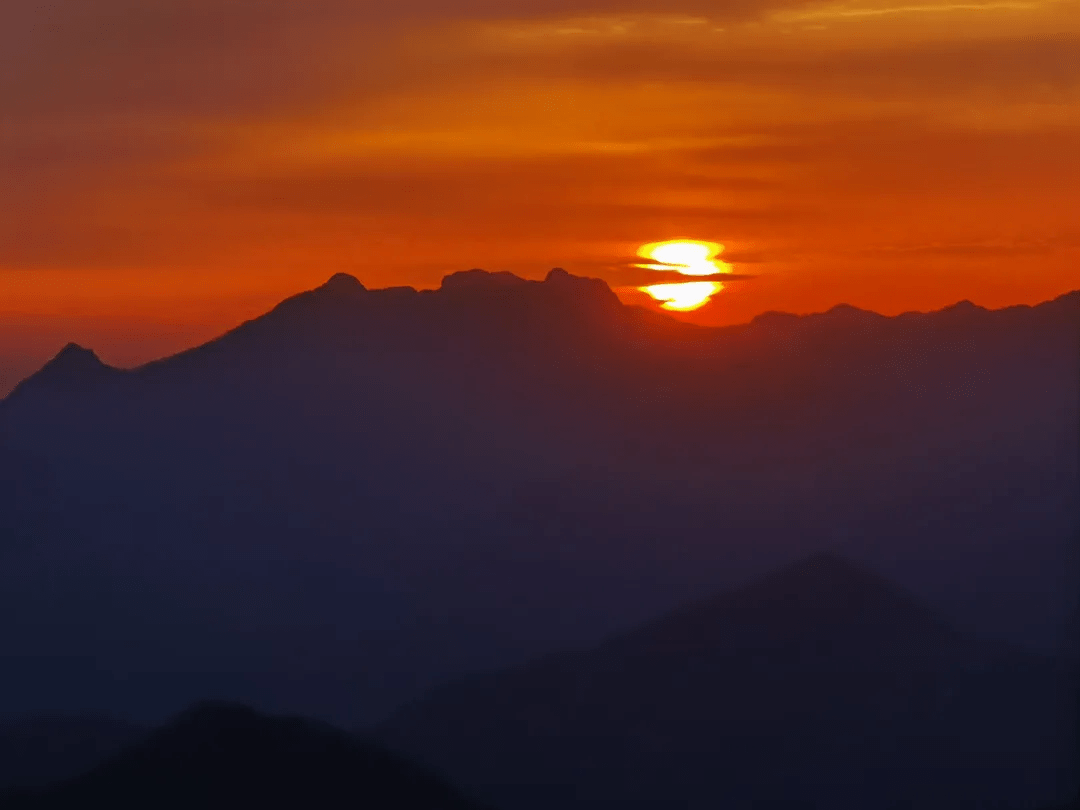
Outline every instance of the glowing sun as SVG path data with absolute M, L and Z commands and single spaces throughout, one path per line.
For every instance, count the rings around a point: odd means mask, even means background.
M 672 271 L 689 276 L 713 276 L 723 273 L 730 273 L 732 269 L 730 265 L 716 258 L 724 249 L 723 244 L 688 240 L 676 240 L 643 245 L 638 251 L 639 256 L 653 261 L 636 265 L 645 269 Z M 711 296 L 721 291 L 725 285 L 717 281 L 675 282 L 643 286 L 639 289 L 662 303 L 662 308 L 677 311 L 689 311 L 699 308 L 709 301 Z

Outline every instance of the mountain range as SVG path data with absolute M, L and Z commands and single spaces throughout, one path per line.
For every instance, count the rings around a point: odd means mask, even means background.
M 808 807 L 844 810 L 862 808 L 1020 808 L 1060 801 L 1076 794 L 1075 673 L 1053 660 L 963 634 L 898 587 L 861 566 L 830 554 L 815 554 L 744 587 L 711 596 L 590 647 L 546 656 L 522 666 L 453 682 L 398 710 L 378 731 L 383 742 L 442 771 L 476 794 L 507 810 L 564 807 L 707 808 Z
M 743 583 L 815 550 L 839 551 L 899 582 L 963 630 L 1046 651 L 1060 650 L 1076 589 L 1069 577 L 1080 518 L 1077 414 L 1080 409 L 1080 292 L 1038 306 L 989 311 L 970 304 L 889 318 L 845 306 L 807 317 L 770 312 L 741 327 L 702 328 L 621 304 L 605 283 L 554 270 L 541 283 L 478 270 L 450 275 L 438 290 L 370 289 L 343 274 L 206 344 L 133 370 L 111 369 L 87 349 L 71 345 L 0 403 L 0 481 L 0 560 L 0 633 L 9 661 L 0 677 L 0 713 L 109 711 L 151 724 L 204 696 L 246 702 L 268 711 L 306 714 L 350 725 L 370 723 L 449 678 L 501 668 L 565 647 L 591 644 L 694 598 Z
M 908 592 L 861 565 L 828 553 L 816 553 L 740 588 L 720 591 L 587 647 L 552 653 L 518 666 L 448 682 L 398 709 L 376 726 L 347 734 L 323 723 L 261 715 L 243 706 L 201 702 L 151 732 L 104 718 L 28 718 L 0 729 L 0 806 L 8 810 L 47 810 L 74 807 L 268 806 L 416 808 L 473 808 L 454 787 L 504 810 L 564 807 L 707 808 L 813 807 L 824 810 L 996 808 L 1006 810 L 1063 808 L 1078 787 L 1075 665 L 959 631 Z

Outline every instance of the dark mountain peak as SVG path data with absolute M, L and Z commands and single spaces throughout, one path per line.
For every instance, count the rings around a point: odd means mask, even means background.
M 556 288 L 575 289 L 607 287 L 607 283 L 597 279 L 573 275 L 561 267 L 555 267 L 545 275 L 544 283 Z
M 103 363 L 94 352 L 75 343 L 68 343 L 49 361 L 37 372 L 24 380 L 9 395 L 10 401 L 22 396 L 32 390 L 64 392 L 68 393 L 88 388 L 120 372 L 119 370 Z
M 54 362 L 62 360 L 66 361 L 70 359 L 79 358 L 83 361 L 90 361 L 101 365 L 101 363 L 94 351 L 83 347 L 78 344 L 73 342 L 68 342 L 54 358 Z
M 969 300 L 965 299 L 943 308 L 943 312 L 963 313 L 986 312 L 986 309 L 973 303 Z
M 443 278 L 440 289 L 446 290 L 465 289 L 503 289 L 515 287 L 522 287 L 530 282 L 507 271 L 490 272 L 482 269 L 475 268 L 468 270 L 455 272 Z
M 790 563 L 743 589 L 730 595 L 748 607 L 753 604 L 794 611 L 802 615 L 859 617 L 866 620 L 880 620 L 890 623 L 909 620 L 922 624 L 933 616 L 932 611 L 906 592 L 900 586 L 852 560 L 832 552 L 822 551 Z M 789 618 L 802 622 L 803 618 L 793 613 Z M 935 618 L 931 623 L 938 624 Z
M 828 317 L 834 320 L 841 320 L 844 322 L 856 322 L 860 323 L 864 322 L 885 320 L 885 316 L 879 314 L 870 310 L 866 310 L 846 303 L 841 303 L 832 307 L 823 314 Z
M 321 328 L 327 324 L 327 317 L 353 317 L 369 298 L 370 293 L 358 279 L 348 273 L 336 273 L 322 285 L 291 296 L 283 300 L 268 312 L 242 324 L 223 336 L 225 340 L 236 340 L 238 336 L 249 339 L 254 335 L 265 336 L 269 333 L 276 340 L 285 339 L 299 329 Z M 197 355 L 202 347 L 198 347 L 181 355 Z M 204 346 L 212 346 L 223 339 L 219 339 Z
M 1069 747 L 1060 717 L 1070 708 L 1054 670 L 1033 656 L 1003 657 L 994 650 L 925 621 L 925 611 L 882 578 L 837 555 L 824 553 L 798 560 L 750 586 L 688 608 L 595 648 L 545 657 L 529 664 L 445 686 L 395 714 L 379 731 L 396 749 L 416 754 L 502 806 L 587 808 L 596 806 L 705 807 L 825 807 L 852 810 L 881 804 L 881 795 L 904 793 L 907 807 L 1030 806 L 1032 794 L 1055 795 L 1071 785 L 1064 766 Z M 529 803 L 536 785 L 559 785 L 554 801 Z M 987 784 L 987 775 L 1010 770 L 995 784 Z
M 238 722 L 247 723 L 257 723 L 260 716 L 250 707 L 244 704 L 221 701 L 202 701 L 193 705 L 177 715 L 174 721 L 175 725 L 202 726 L 223 723 L 234 724 Z
M 315 302 L 346 303 L 355 301 L 367 295 L 367 290 L 361 282 L 352 275 L 345 273 L 336 273 L 322 285 L 300 296 L 308 295 Z
M 542 282 L 531 281 L 507 272 L 490 272 L 478 269 L 457 272 L 443 278 L 440 291 L 501 292 L 512 291 L 525 299 L 538 302 L 545 301 L 571 305 L 575 309 L 592 309 L 597 306 L 606 309 L 623 307 L 612 290 L 603 280 L 572 275 L 560 267 L 550 271 Z
M 608 306 L 617 306 L 621 308 L 621 303 L 607 283 L 601 279 L 573 275 L 559 266 L 549 271 L 544 280 L 544 286 L 560 294 L 598 303 Z
M 319 289 L 329 292 L 336 292 L 353 293 L 365 291 L 366 289 L 362 283 L 355 277 L 346 273 L 340 272 L 334 274 L 329 280 L 322 285 Z
M 738 639 L 750 639 L 755 644 L 765 643 L 800 644 L 811 638 L 829 638 L 853 649 L 911 649 L 911 645 L 932 652 L 951 645 L 958 634 L 932 611 L 893 582 L 854 562 L 832 552 L 821 552 L 793 562 L 744 587 L 719 594 L 665 616 L 626 637 L 622 643 L 645 644 L 651 648 L 697 648 L 732 643 Z
M 830 551 L 818 551 L 806 557 L 801 558 L 776 571 L 759 582 L 759 586 L 767 586 L 773 583 L 780 583 L 802 587 L 815 587 L 843 584 L 857 584 L 864 587 L 876 587 L 893 588 L 892 584 L 868 569 L 841 555 Z

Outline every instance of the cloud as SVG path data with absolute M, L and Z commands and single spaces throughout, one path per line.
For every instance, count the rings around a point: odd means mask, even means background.
M 1064 249 L 1074 249 L 1080 246 L 1080 233 L 1062 233 L 1049 238 L 1020 240 L 995 240 L 968 242 L 892 245 L 870 248 L 862 251 L 864 255 L 880 258 L 908 259 L 924 257 L 938 257 L 982 259 L 1049 255 Z
M 673 271 L 653 270 L 628 267 L 630 268 L 617 268 L 605 273 L 605 279 L 612 285 L 630 286 L 632 287 L 663 283 L 678 282 L 682 283 L 700 281 L 740 282 L 755 279 L 756 275 L 741 273 L 720 273 L 708 276 L 689 276 Z
M 124 266 L 159 274 L 197 266 L 235 287 L 272 273 L 325 276 L 327 266 L 369 256 L 379 283 L 436 279 L 446 270 L 483 262 L 515 269 L 553 265 L 600 268 L 643 242 L 684 237 L 724 241 L 732 261 L 760 266 L 762 282 L 735 286 L 724 307 L 789 288 L 805 296 L 822 269 L 877 289 L 896 263 L 881 245 L 924 246 L 910 257 L 928 267 L 965 252 L 965 265 L 1004 263 L 1005 255 L 977 247 L 1003 240 L 1031 246 L 1066 230 L 1080 200 L 1080 22 L 1075 2 L 909 4 L 877 2 L 617 2 L 606 0 L 402 0 L 396 3 L 263 0 L 65 0 L 49 4 L 11 0 L 0 4 L 0 169 L 0 267 L 93 268 L 104 276 Z M 1066 272 L 1048 264 L 1043 277 Z

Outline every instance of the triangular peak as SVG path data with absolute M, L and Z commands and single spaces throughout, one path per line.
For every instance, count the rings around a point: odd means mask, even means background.
M 73 342 L 69 342 L 56 354 L 50 363 L 61 362 L 88 362 L 100 365 L 104 365 L 93 350 L 82 346 Z

